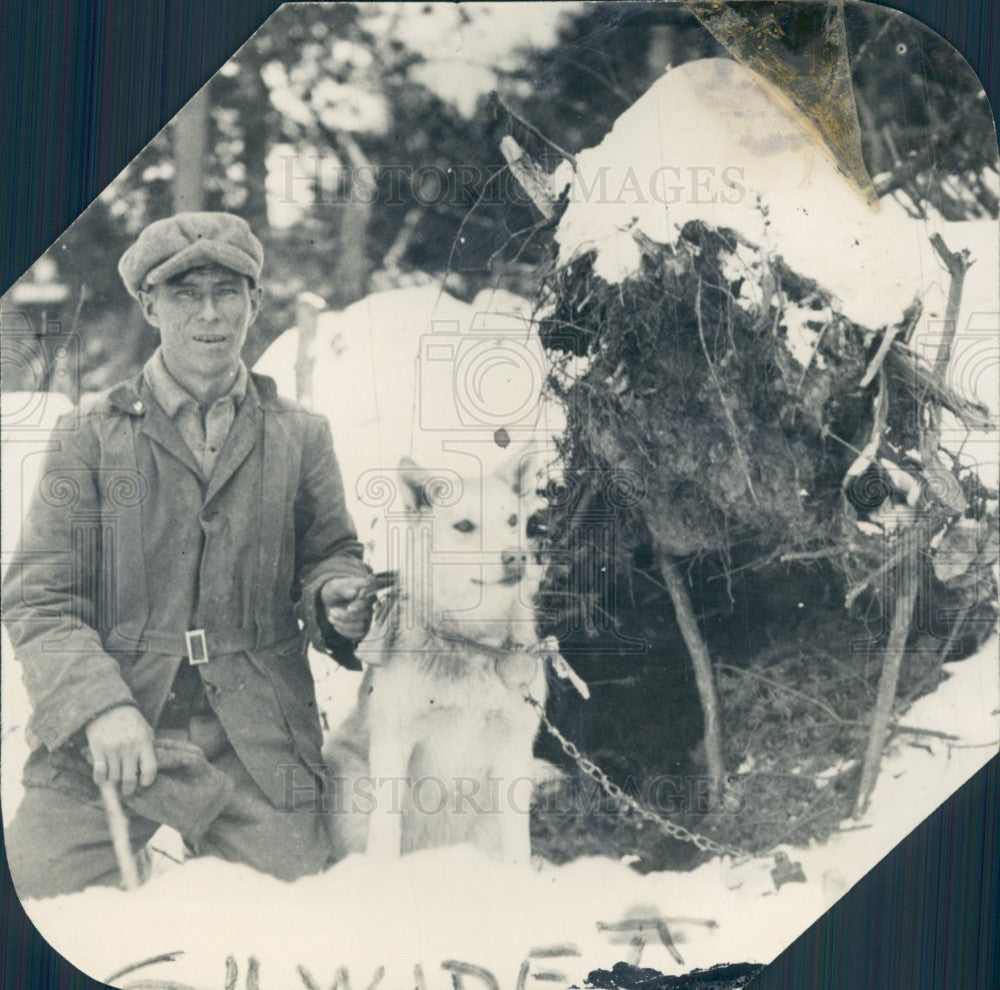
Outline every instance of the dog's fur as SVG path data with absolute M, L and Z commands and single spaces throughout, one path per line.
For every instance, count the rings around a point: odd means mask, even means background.
M 338 855 L 363 850 L 387 858 L 424 848 L 468 841 L 504 861 L 526 863 L 530 857 L 528 808 L 535 767 L 532 750 L 540 716 L 524 698 L 526 692 L 543 706 L 546 695 L 545 660 L 530 651 L 536 640 L 532 598 L 541 572 L 525 536 L 528 517 L 540 504 L 529 468 L 503 471 L 482 481 L 462 479 L 459 492 L 436 498 L 433 477 L 406 460 L 401 469 L 406 509 L 404 531 L 432 533 L 421 560 L 399 560 L 403 574 L 397 600 L 381 614 L 358 654 L 368 663 L 355 709 L 323 750 L 337 795 L 332 821 Z

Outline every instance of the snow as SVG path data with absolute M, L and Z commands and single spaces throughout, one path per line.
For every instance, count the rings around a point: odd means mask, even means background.
M 329 418 L 349 506 L 362 539 L 378 550 L 373 528 L 379 526 L 386 510 L 381 498 L 384 483 L 391 483 L 401 458 L 407 456 L 426 468 L 452 470 L 465 477 L 481 472 L 487 476 L 511 458 L 533 449 L 544 462 L 553 456 L 552 438 L 564 427 L 561 411 L 543 399 L 541 392 L 548 364 L 530 320 L 528 301 L 503 290 L 483 291 L 469 304 L 456 299 L 432 284 L 375 293 L 339 312 L 321 313 L 312 351 L 312 407 Z M 274 342 L 254 368 L 275 378 L 280 394 L 296 398 L 295 365 L 300 333 L 294 328 Z M 496 440 L 499 428 L 506 432 L 500 445 Z
M 40 471 L 43 454 L 50 444 L 54 427 L 59 416 L 71 410 L 73 405 L 66 396 L 58 393 L 30 392 L 4 392 L 0 398 L 0 421 L 2 428 L 0 475 L 3 479 L 3 497 L 0 503 L 0 565 L 4 571 L 16 546 L 24 512 Z M 0 804 L 4 824 L 8 822 L 21 798 L 20 769 L 30 751 L 23 734 L 29 708 L 5 627 L 3 628 L 0 655 L 2 695 L 0 699 L 0 732 L 2 763 L 0 775 Z
M 737 864 L 717 858 L 691 872 L 638 874 L 622 863 L 598 857 L 531 869 L 498 864 L 466 846 L 432 850 L 387 863 L 352 855 L 323 874 L 286 884 L 221 861 L 193 860 L 180 867 L 158 860 L 158 872 L 136 893 L 101 888 L 24 905 L 34 923 L 55 948 L 91 976 L 106 977 L 126 964 L 173 950 L 184 950 L 180 959 L 147 967 L 127 979 L 162 977 L 201 986 L 220 986 L 226 955 L 234 955 L 243 971 L 250 954 L 260 959 L 263 986 L 299 986 L 296 966 L 304 965 L 323 987 L 331 985 L 343 967 L 355 985 L 369 986 L 381 966 L 386 968 L 380 987 L 414 986 L 414 967 L 419 964 L 428 990 L 452 986 L 445 962 L 455 959 L 487 969 L 503 989 L 515 986 L 522 962 L 529 960 L 529 978 L 541 969 L 564 973 L 561 985 L 580 984 L 588 972 L 629 956 L 631 936 L 600 930 L 600 924 L 664 917 L 683 962 L 677 962 L 648 926 L 641 963 L 670 974 L 727 961 L 770 961 L 996 752 L 1000 733 L 997 642 L 992 638 L 976 656 L 949 667 L 950 677 L 935 693 L 915 703 L 903 724 L 961 735 L 953 744 L 935 737 L 901 738 L 886 756 L 868 813 L 820 846 L 783 850 L 802 867 L 808 882 L 773 885 L 770 858 Z M 534 948 L 569 946 L 578 954 L 551 958 L 530 954 Z
M 556 231 L 561 263 L 586 250 L 596 250 L 595 272 L 613 285 L 637 272 L 641 256 L 633 230 L 663 244 L 675 243 L 684 224 L 692 220 L 735 230 L 753 244 L 784 257 L 791 268 L 833 291 L 845 316 L 872 330 L 897 321 L 915 296 L 923 298 L 927 314 L 919 335 L 940 331 L 949 280 L 928 239 L 937 231 L 952 252 L 968 246 L 977 260 L 966 280 L 960 326 L 970 326 L 971 319 L 986 319 L 994 336 L 997 332 L 997 286 L 1000 261 L 995 221 L 946 222 L 934 215 L 929 220 L 912 220 L 894 199 L 883 199 L 879 210 L 871 209 L 833 166 L 824 153 L 768 95 L 752 72 L 729 59 L 702 59 L 669 70 L 622 115 L 599 146 L 579 152 L 575 170 L 565 161 L 553 177 L 555 190 L 566 190 L 569 203 Z M 995 403 L 996 367 L 988 384 Z
M 555 44 L 559 27 L 568 16 L 580 10 L 579 4 L 563 2 L 545 3 L 510 2 L 501 4 L 459 5 L 440 3 L 400 4 L 366 4 L 361 7 L 368 18 L 366 24 L 373 32 L 396 38 L 426 60 L 410 69 L 411 78 L 426 86 L 444 100 L 453 104 L 464 117 L 472 116 L 480 97 L 497 88 L 505 73 L 518 66 L 518 49 L 531 47 L 546 48 Z

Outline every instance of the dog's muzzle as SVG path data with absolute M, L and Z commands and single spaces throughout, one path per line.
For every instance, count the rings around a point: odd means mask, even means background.
M 501 559 L 504 575 L 498 583 L 503 584 L 516 584 L 524 575 L 529 559 L 529 555 L 526 551 L 518 549 L 509 549 L 502 552 Z

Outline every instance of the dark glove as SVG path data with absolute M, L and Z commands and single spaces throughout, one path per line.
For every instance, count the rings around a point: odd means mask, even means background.
M 149 787 L 141 787 L 122 801 L 128 809 L 146 818 L 174 828 L 190 843 L 196 843 L 228 802 L 234 788 L 233 780 L 209 763 L 202 749 L 188 741 L 170 738 L 157 738 L 153 744 L 158 766 L 157 776 Z

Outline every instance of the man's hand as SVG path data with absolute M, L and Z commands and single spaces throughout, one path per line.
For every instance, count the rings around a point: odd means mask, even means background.
M 350 640 L 357 642 L 363 638 L 370 627 L 375 596 L 375 591 L 370 578 L 358 577 L 331 578 L 323 586 L 319 594 L 329 622 L 339 634 Z
M 153 784 L 157 771 L 157 763 L 153 748 L 154 732 L 138 710 L 129 705 L 114 708 L 98 716 L 86 726 L 85 731 L 93 763 L 93 779 L 98 785 L 106 781 L 121 786 L 123 795 L 127 797 L 134 793 L 137 783 L 145 787 Z

